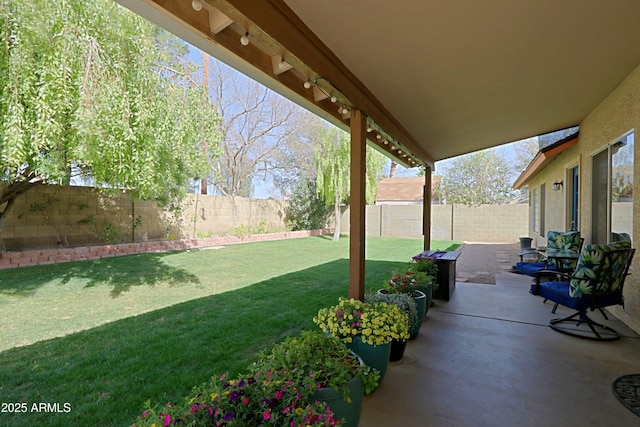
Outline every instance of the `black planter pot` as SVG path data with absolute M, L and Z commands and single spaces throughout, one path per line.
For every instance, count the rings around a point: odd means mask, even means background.
M 393 362 L 401 360 L 404 354 L 406 348 L 407 342 L 406 340 L 393 340 L 391 343 L 391 347 L 390 356 L 389 360 Z

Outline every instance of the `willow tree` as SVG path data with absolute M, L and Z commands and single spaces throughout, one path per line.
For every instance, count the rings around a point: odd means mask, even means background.
M 350 194 L 350 135 L 337 128 L 331 128 L 327 127 L 320 139 L 314 154 L 317 169 L 316 179 L 317 191 L 325 200 L 328 205 L 334 204 L 335 228 L 333 240 L 338 240 L 340 235 L 340 219 L 341 215 L 340 204 L 348 201 Z M 367 146 L 366 153 L 366 174 L 365 179 L 367 204 L 374 202 L 377 185 L 382 175 L 385 159 L 383 155 Z
M 215 151 L 219 140 L 219 130 L 217 115 L 204 90 L 191 80 L 193 73 L 185 64 L 182 54 L 187 50 L 181 42 L 110 0 L 61 0 L 35 3 L 18 0 L 0 1 L 0 230 L 17 197 L 39 183 L 68 184 L 74 170 L 92 176 L 101 191 L 128 191 L 135 198 L 156 200 L 169 207 L 184 195 L 190 178 L 199 176 L 204 164 L 200 144 L 206 137 L 210 151 Z

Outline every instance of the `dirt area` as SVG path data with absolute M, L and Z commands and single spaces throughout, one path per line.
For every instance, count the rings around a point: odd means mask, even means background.
M 460 248 L 461 254 L 456 263 L 456 282 L 463 282 L 489 284 L 495 284 L 495 275 L 498 274 L 508 273 L 512 266 L 519 261 L 520 243 L 508 244 L 494 244 L 472 243 L 465 243 Z

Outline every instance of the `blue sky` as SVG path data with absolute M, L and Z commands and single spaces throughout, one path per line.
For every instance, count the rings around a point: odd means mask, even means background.
M 264 176 L 262 174 L 253 178 L 253 197 L 258 198 L 268 198 L 270 197 L 279 198 L 279 192 L 273 184 L 270 175 Z M 504 158 L 510 163 L 515 161 L 516 157 L 514 143 L 509 143 L 494 148 L 500 156 Z M 187 55 L 188 59 L 201 67 L 203 59 L 203 53 L 196 47 L 189 45 L 189 51 Z M 417 176 L 418 172 L 418 168 L 407 169 L 401 166 L 397 167 L 396 176 L 401 177 Z M 441 161 L 435 163 L 435 173 L 441 175 L 445 172 L 454 158 Z M 388 160 L 384 171 L 385 175 L 388 174 L 390 166 L 390 160 Z M 211 61 L 219 61 L 215 58 L 211 57 Z

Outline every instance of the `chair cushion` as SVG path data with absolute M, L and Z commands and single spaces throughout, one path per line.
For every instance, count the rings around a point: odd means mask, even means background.
M 582 308 L 581 298 L 572 298 L 569 294 L 569 282 L 561 282 L 551 281 L 549 282 L 541 282 L 538 288 L 538 295 L 544 298 L 560 304 L 564 306 L 578 310 Z M 535 286 L 536 285 L 532 285 L 532 291 Z
M 625 232 L 620 233 L 612 232 L 611 235 L 611 241 L 614 242 L 627 241 L 630 245 L 632 241 L 631 236 L 627 233 L 623 233 Z
M 581 244 L 581 235 L 579 231 L 562 232 L 554 231 L 549 231 L 547 234 L 546 254 L 552 256 L 563 256 L 577 254 L 579 253 Z M 573 270 L 575 267 L 575 261 L 571 260 L 561 260 L 563 270 Z
M 621 292 L 616 292 L 592 298 L 589 294 L 582 297 L 571 297 L 569 293 L 569 282 L 543 282 L 539 284 L 538 295 L 544 298 L 570 308 L 577 310 L 587 309 L 593 304 L 601 307 L 620 304 L 622 300 L 622 296 Z M 532 293 L 534 289 L 535 285 L 532 285 Z
M 516 262 L 516 269 L 519 273 L 527 275 L 532 276 L 537 272 L 545 268 L 546 264 L 545 262 Z M 555 269 L 555 266 L 549 266 L 548 270 L 549 269 Z
M 577 298 L 587 295 L 593 295 L 591 280 L 601 276 L 601 278 L 597 283 L 596 293 L 609 293 L 618 289 L 623 279 L 622 272 L 627 255 L 623 252 L 613 254 L 611 257 L 605 257 L 605 253 L 617 249 L 629 248 L 630 244 L 626 241 L 618 241 L 605 246 L 592 244 L 585 247 L 582 252 L 570 284 L 569 293 L 571 297 Z M 603 268 L 608 270 L 612 268 L 612 274 L 603 275 L 599 273 Z

